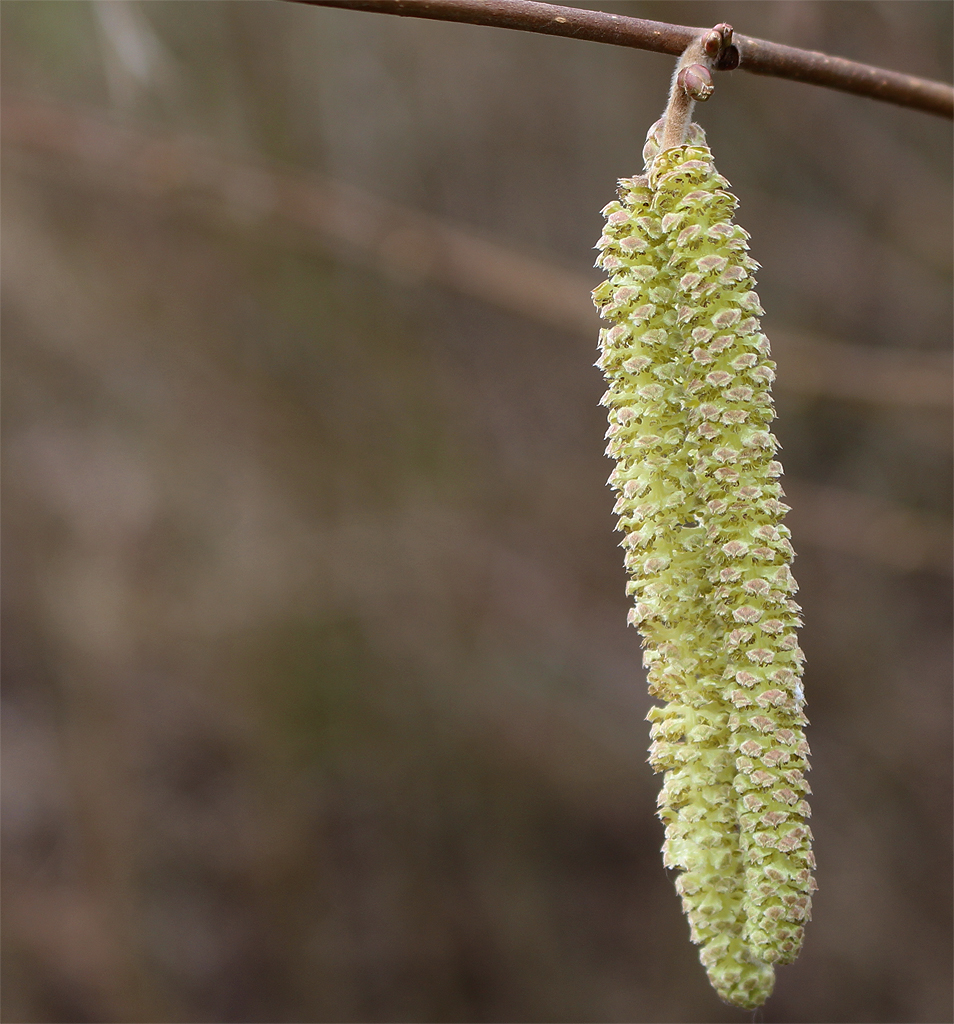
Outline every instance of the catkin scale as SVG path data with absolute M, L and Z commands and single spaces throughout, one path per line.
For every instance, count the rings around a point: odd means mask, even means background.
M 665 774 L 658 812 L 666 827 L 664 862 L 682 872 L 675 883 L 709 977 L 722 999 L 746 1008 L 762 1004 L 772 989 L 772 963 L 789 963 L 798 953 L 814 887 L 809 834 L 801 666 L 795 631 L 800 623 L 789 564 L 792 554 L 770 424 L 774 416 L 770 387 L 774 372 L 752 275 L 758 264 L 747 255 L 748 234 L 731 220 L 737 202 L 716 170 L 699 126 L 690 125 L 687 144 L 659 152 L 660 123 L 651 129 L 645 150 L 647 177 L 621 180 L 620 202 L 610 204 L 598 262 L 609 275 L 593 296 L 611 327 L 601 332 L 601 366 L 606 376 L 610 426 L 608 454 L 618 462 L 609 482 L 619 493 L 616 506 L 634 603 L 629 620 L 641 630 L 650 692 L 669 703 L 651 710 L 651 764 Z

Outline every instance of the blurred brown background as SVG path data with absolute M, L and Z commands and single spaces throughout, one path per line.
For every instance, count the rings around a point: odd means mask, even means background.
M 7 1022 L 208 1021 L 745 1021 L 710 992 L 661 858 L 638 637 L 625 623 L 624 572 L 613 528 L 596 353 L 592 252 L 617 177 L 637 172 L 643 135 L 662 108 L 673 60 L 661 55 L 529 34 L 274 3 L 23 2 L 3 0 L 4 851 L 3 1020 Z M 951 129 L 947 121 L 868 100 L 739 73 L 723 76 L 697 116 L 742 205 L 779 366 L 778 420 L 804 610 L 819 890 L 802 959 L 781 971 L 765 1021 L 951 1021 Z M 740 32 L 950 81 L 952 8 L 948 2 L 686 2 L 598 4 L 615 12 L 702 26 L 728 19 Z

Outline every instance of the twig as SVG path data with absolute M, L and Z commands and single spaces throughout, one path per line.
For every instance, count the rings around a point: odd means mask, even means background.
M 507 28 L 555 35 L 678 55 L 706 28 L 683 26 L 527 0 L 290 0 L 313 5 Z M 733 43 L 738 68 L 752 73 L 783 78 L 852 93 L 954 119 L 954 86 L 836 57 L 736 34 Z M 732 70 L 732 63 L 719 65 L 720 70 Z
M 681 146 L 685 141 L 695 103 L 707 100 L 714 90 L 711 71 L 720 66 L 732 66 L 738 63 L 737 51 L 732 43 L 733 29 L 729 24 L 721 23 L 711 30 L 693 40 L 680 57 L 673 75 L 665 117 L 665 124 L 661 145 L 663 150 Z

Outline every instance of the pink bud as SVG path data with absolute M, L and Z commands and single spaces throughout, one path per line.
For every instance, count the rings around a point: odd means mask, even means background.
M 711 74 L 705 66 L 700 64 L 692 64 L 682 69 L 677 76 L 677 84 L 693 99 L 699 101 L 706 101 L 714 90 Z

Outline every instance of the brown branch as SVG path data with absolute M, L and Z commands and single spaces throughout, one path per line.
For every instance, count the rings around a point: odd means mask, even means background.
M 527 0 L 291 0 L 297 3 L 506 28 L 562 36 L 677 55 L 706 29 L 671 24 Z M 783 78 L 852 93 L 954 119 L 954 86 L 815 52 L 736 34 L 733 39 L 735 54 L 723 69 L 730 69 L 737 55 L 738 68 L 752 73 Z

